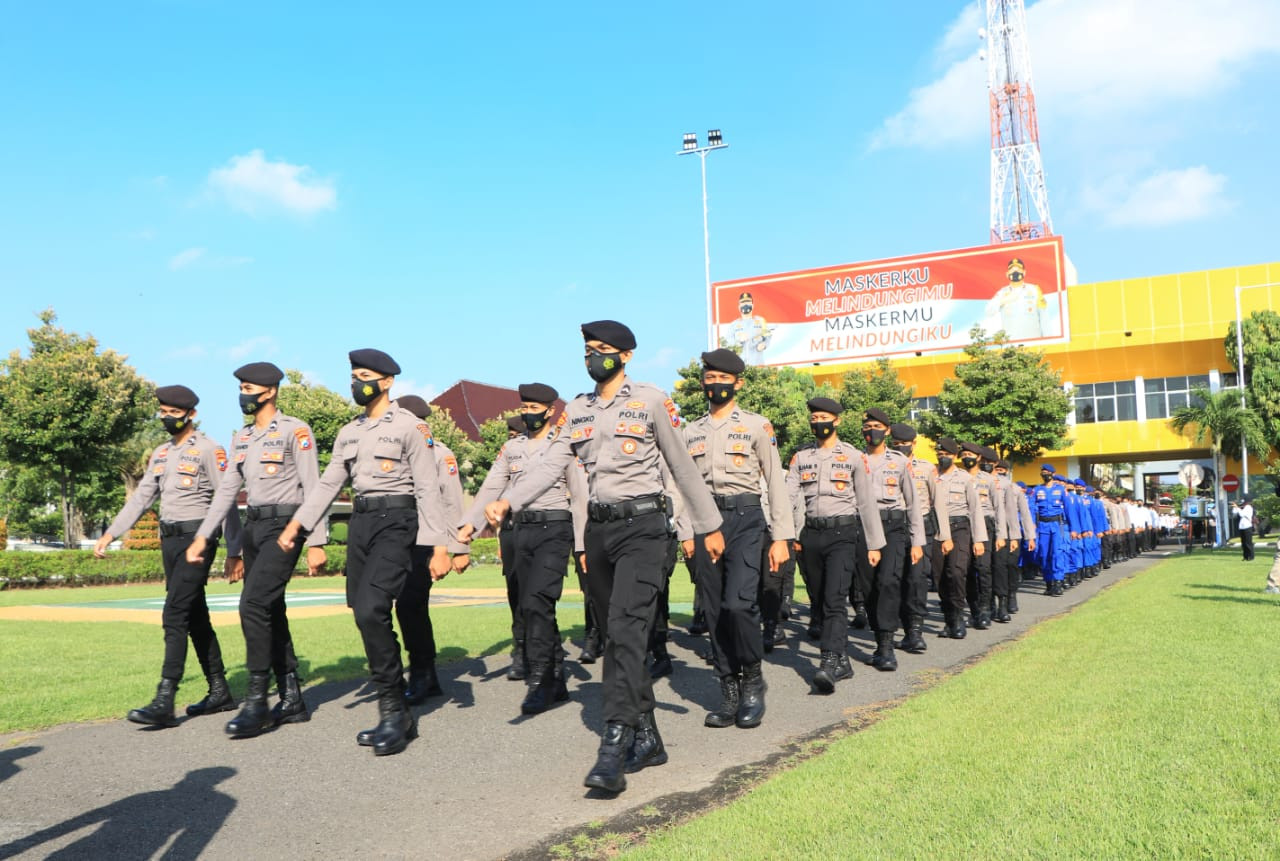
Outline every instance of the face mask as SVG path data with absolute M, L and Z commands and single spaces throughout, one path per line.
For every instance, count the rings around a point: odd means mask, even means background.
M 896 445 L 891 447 L 896 451 L 908 458 L 912 458 L 912 447 L 908 445 Z
M 383 377 L 370 380 L 353 380 L 351 386 L 353 400 L 357 405 L 366 406 L 371 403 L 381 394 L 381 389 L 377 384 Z
M 937 455 L 937 463 L 939 470 L 944 472 L 950 469 L 954 463 L 954 459 L 950 456 L 942 455 Z
M 254 394 L 241 393 L 239 396 L 239 402 L 243 415 L 254 415 L 263 404 L 258 399 L 262 393 Z
M 1009 273 L 1009 277 L 1012 282 L 1016 283 L 1022 281 L 1024 278 L 1024 274 L 1021 272 L 1016 270 Z
M 740 313 L 745 316 L 746 315 L 750 315 L 753 311 L 753 306 L 748 304 L 739 305 L 740 309 Z
M 522 413 L 521 418 L 527 430 L 532 433 L 541 429 L 545 425 L 547 414 L 545 410 L 539 413 Z
M 992 473 L 994 471 L 995 465 L 989 462 L 984 462 L 980 464 L 979 469 L 984 472 L 988 473 Z
M 828 438 L 835 432 L 835 427 L 834 422 L 827 421 L 825 422 L 811 422 L 810 427 L 815 437 L 821 440 Z
M 597 382 L 605 382 L 622 370 L 624 366 L 617 353 L 603 353 L 592 351 L 587 354 L 587 372 L 592 379 Z
M 886 431 L 881 429 L 868 429 L 863 431 L 863 437 L 870 447 L 874 448 L 879 446 L 884 440 L 886 435 Z
M 974 457 L 962 457 L 961 462 L 963 466 L 966 470 L 974 467 L 978 463 L 978 459 Z
M 1042 483 L 1047 485 L 1052 483 L 1052 476 L 1046 472 L 1041 474 Z
M 188 419 L 188 415 L 184 414 L 183 416 L 177 417 L 165 415 L 159 418 L 166 432 L 172 435 L 176 435 L 187 427 Z
M 705 394 L 709 402 L 713 405 L 721 405 L 726 403 L 733 399 L 735 392 L 732 384 L 720 383 L 710 383 L 703 386 Z

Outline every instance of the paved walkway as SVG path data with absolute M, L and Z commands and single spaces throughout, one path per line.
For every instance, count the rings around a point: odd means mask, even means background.
M 672 793 L 695 792 L 710 786 L 723 771 L 766 759 L 795 739 L 841 722 L 862 707 L 902 696 L 943 670 L 952 668 L 1158 561 L 1154 554 L 1113 568 L 1057 599 L 1045 597 L 1034 583 L 1024 584 L 1015 621 L 953 642 L 926 633 L 930 650 L 921 657 L 900 653 L 900 671 L 886 675 L 857 664 L 875 648 L 867 632 L 852 632 L 855 677 L 826 698 L 810 691 L 818 651 L 797 622 L 790 625 L 788 643 L 770 655 L 766 667 L 768 713 L 762 726 L 753 730 L 703 728 L 704 713 L 718 702 L 718 682 L 695 653 L 706 641 L 675 635 L 676 673 L 657 684 L 658 720 L 671 757 L 669 764 L 628 777 L 628 790 L 615 798 L 597 798 L 580 784 L 593 761 L 601 726 L 600 663 L 585 667 L 570 662 L 572 702 L 532 719 L 518 714 L 524 686 L 504 680 L 504 657 L 458 661 L 441 668 L 447 696 L 419 709 L 421 737 L 400 755 L 378 759 L 354 743 L 355 733 L 377 721 L 374 700 L 362 683 L 336 683 L 305 689 L 314 719 L 252 739 L 232 741 L 221 730 L 229 714 L 185 721 L 175 729 L 152 730 L 120 720 L 0 737 L 0 858 L 202 858 L 220 859 L 372 857 L 384 858 L 489 859 L 527 850 L 564 829 L 614 817 Z M 188 688 L 179 693 L 184 704 L 204 693 Z M 935 613 L 926 626 L 935 632 L 941 627 Z

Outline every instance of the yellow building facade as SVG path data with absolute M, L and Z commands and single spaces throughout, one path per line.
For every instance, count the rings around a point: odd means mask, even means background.
M 1047 453 L 1042 461 L 1014 468 L 1018 479 L 1038 483 L 1038 463 L 1049 462 L 1065 474 L 1101 480 L 1103 475 L 1136 495 L 1151 498 L 1157 486 L 1176 483 L 1180 466 L 1195 461 L 1207 472 L 1241 475 L 1240 453 L 1215 470 L 1209 450 L 1170 430 L 1167 416 L 1186 402 L 1188 390 L 1204 384 L 1214 391 L 1236 386 L 1235 370 L 1223 342 L 1236 315 L 1236 291 L 1239 286 L 1242 318 L 1255 311 L 1280 309 L 1280 262 L 1151 277 L 1073 285 L 1068 288 L 1069 342 L 1042 348 L 1072 394 L 1076 406 L 1069 418 L 1071 447 Z M 964 354 L 948 353 L 893 359 L 893 365 L 906 386 L 914 387 L 918 408 L 928 409 Z M 817 378 L 838 385 L 840 376 L 858 364 L 814 368 Z M 1260 462 L 1250 455 L 1249 472 L 1253 478 L 1264 472 Z

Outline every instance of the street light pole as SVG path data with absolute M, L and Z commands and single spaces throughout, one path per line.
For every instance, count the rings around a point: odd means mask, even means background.
M 1237 381 L 1240 393 L 1241 409 L 1247 409 L 1245 382 L 1245 367 L 1243 351 L 1241 296 L 1243 290 L 1249 289 L 1280 286 L 1280 282 L 1269 282 L 1262 284 L 1244 285 L 1236 284 L 1235 290 L 1236 337 L 1237 353 Z M 1249 490 L 1248 458 L 1247 443 L 1242 434 L 1241 446 L 1243 494 L 1247 494 Z
M 681 155 L 693 153 L 699 156 L 701 164 L 701 176 L 704 242 L 704 258 L 708 349 L 715 349 L 718 341 L 715 334 L 714 313 L 710 269 L 709 240 L 708 200 L 706 174 L 706 156 L 711 152 L 728 146 L 723 140 L 720 130 L 708 130 L 708 145 L 702 148 L 698 145 L 696 133 L 684 134 L 682 150 L 676 154 Z

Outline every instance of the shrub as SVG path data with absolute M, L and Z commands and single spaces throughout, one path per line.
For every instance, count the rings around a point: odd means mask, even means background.
M 129 531 L 123 543 L 125 549 L 131 551 L 155 551 L 161 548 L 158 517 L 154 510 L 148 510 Z
M 348 531 L 348 523 L 343 521 L 330 522 L 328 538 L 331 544 L 345 545 L 347 543 Z

